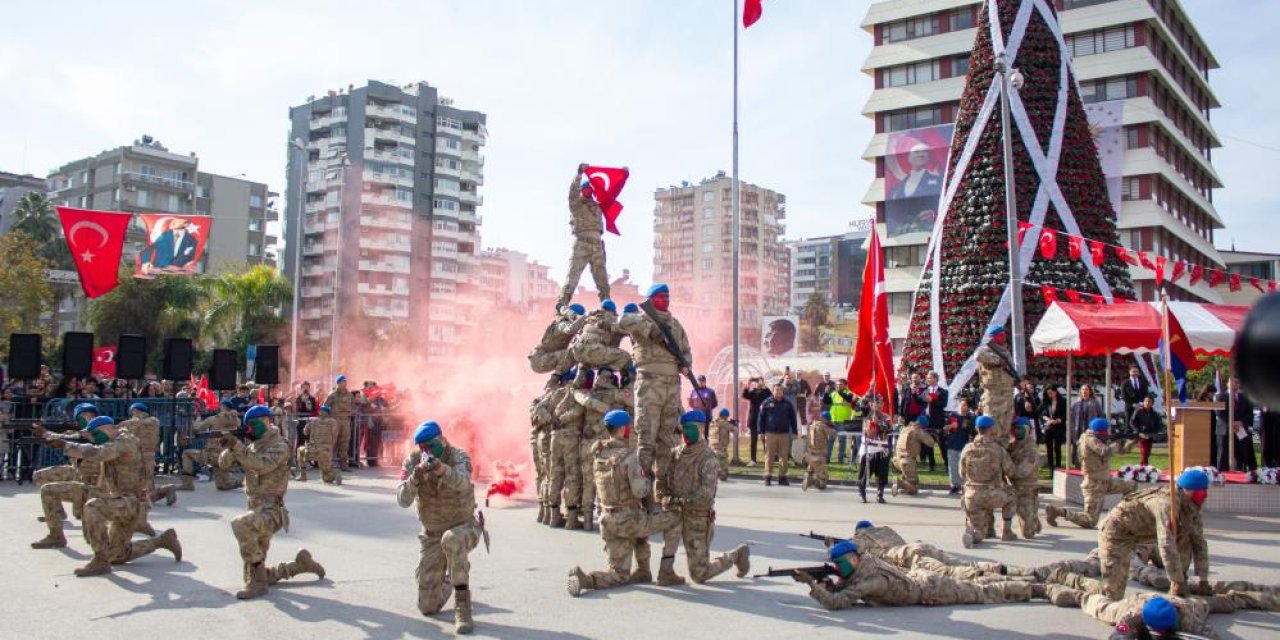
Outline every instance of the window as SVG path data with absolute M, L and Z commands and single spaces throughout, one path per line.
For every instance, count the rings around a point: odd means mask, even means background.
M 144 189 L 139 189 L 137 192 L 137 204 L 141 207 L 150 207 L 150 194 L 148 190 Z
M 942 113 L 938 105 L 886 113 L 886 130 L 890 132 L 929 126 L 941 123 L 942 119 Z
M 412 197 L 413 193 L 411 190 L 403 189 L 395 189 L 395 199 L 399 201 L 406 202 L 412 202 Z
M 177 212 L 181 211 L 179 196 L 175 194 L 168 194 L 167 199 L 167 210 L 171 212 Z
M 890 314 L 899 315 L 905 315 L 910 313 L 912 300 L 914 294 L 909 292 L 887 293 L 887 300 Z
M 702 195 L 702 202 L 712 202 L 715 200 L 715 196 L 714 192 L 710 191 L 705 191 Z
M 152 177 L 156 175 L 155 168 L 149 165 L 144 164 L 139 166 L 139 173 L 143 175 L 143 176 Z
M 920 266 L 924 264 L 924 259 L 927 253 L 927 245 L 909 245 L 905 246 L 886 247 L 884 250 L 885 267 L 892 268 L 915 266 Z
M 714 217 L 714 211 L 713 207 L 707 206 L 702 209 L 703 219 L 710 219 Z
M 458 206 L 456 202 L 451 200 L 437 198 L 433 200 L 433 208 L 450 211 L 456 211 Z
M 974 14 L 972 8 L 962 8 L 954 11 L 951 16 L 951 28 L 953 31 L 971 28 L 975 27 Z
M 1139 177 L 1124 177 L 1122 184 L 1122 200 L 1128 201 L 1139 200 L 1141 192 L 1140 188 L 1141 182 Z
M 1136 77 L 1119 77 L 1080 82 L 1080 90 L 1081 98 L 1084 103 L 1089 103 L 1130 98 L 1138 95 Z
M 458 119 L 441 116 L 437 118 L 437 127 L 441 128 L 462 130 L 462 123 Z
M 1127 127 L 1125 131 L 1126 139 L 1126 149 L 1134 149 L 1139 148 L 1142 146 L 1140 138 L 1140 133 L 1138 127 Z
M 704 241 L 702 244 L 702 253 L 709 253 L 713 251 L 714 247 L 714 243 L 711 241 Z
M 449 149 L 456 150 L 460 148 L 460 141 L 456 139 L 450 138 L 443 138 L 444 146 Z
M 713 258 L 704 258 L 702 261 L 702 269 L 707 272 L 713 268 Z
M 910 85 L 933 81 L 939 78 L 939 63 L 936 59 L 917 63 L 896 66 L 885 69 L 883 79 L 884 87 L 893 87 Z
M 248 256 L 258 256 L 260 252 L 259 245 L 251 241 L 248 245 Z
M 262 196 L 254 194 L 249 196 L 249 207 L 260 208 L 263 206 L 263 200 Z
M 889 43 L 929 36 L 939 32 L 939 17 L 935 15 L 928 15 L 899 21 L 888 24 L 883 27 L 883 41 Z
M 122 173 L 122 163 L 117 162 L 113 165 L 114 169 L 113 173 L 118 176 Z
M 1066 44 L 1073 57 L 1078 57 L 1136 47 L 1135 28 L 1130 26 L 1109 29 L 1084 32 L 1071 35 L 1066 38 Z
M 952 76 L 957 77 L 967 75 L 969 68 L 969 57 L 967 54 L 953 58 L 952 63 Z
M 460 184 L 458 180 L 444 177 L 438 177 L 434 179 L 434 186 L 437 190 L 457 192 L 460 188 Z
M 252 232 L 257 232 L 261 231 L 261 220 L 257 219 L 249 219 L 249 230 Z

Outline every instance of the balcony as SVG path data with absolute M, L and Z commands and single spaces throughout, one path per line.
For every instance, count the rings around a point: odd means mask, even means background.
M 463 176 L 463 172 L 460 166 L 458 167 L 450 167 L 445 164 L 435 164 L 435 175 L 438 177 L 449 177 L 457 179 L 461 179 Z
M 469 222 L 475 224 L 481 224 L 483 220 L 483 217 L 478 215 L 475 211 L 465 211 L 460 210 L 453 212 L 449 212 L 449 214 L 456 214 L 457 219 L 461 222 Z
M 320 285 L 316 286 L 303 287 L 301 291 L 302 297 L 313 297 L 332 296 L 335 290 L 333 285 Z
M 363 153 L 365 160 L 376 160 L 413 167 L 414 163 L 411 149 L 408 156 L 402 155 L 401 153 L 387 150 L 378 150 L 371 148 L 365 148 Z
M 453 139 L 448 139 L 441 137 L 437 137 L 436 140 L 435 150 L 438 155 L 460 156 L 464 153 L 461 145 L 451 147 L 447 145 L 447 141 Z
M 369 260 L 360 260 L 358 263 L 358 270 L 363 271 L 402 274 L 406 275 L 410 273 L 410 265 L 407 261 L 403 262 L 377 262 Z
M 367 283 L 358 283 L 357 288 L 357 292 L 361 294 L 384 296 L 409 296 L 409 289 L 407 286 L 397 287 L 391 287 L 374 285 Z
M 397 130 L 369 127 L 365 127 L 364 132 L 365 145 L 369 145 L 376 140 L 382 140 L 396 143 L 401 146 L 413 147 L 416 143 L 414 138 L 403 134 Z
M 406 239 L 402 241 L 398 241 L 387 239 L 366 238 L 362 237 L 359 241 L 359 249 L 365 249 L 395 252 L 402 252 L 407 253 L 411 252 L 411 243 Z
M 486 144 L 486 134 L 478 130 L 474 130 L 465 128 L 461 131 L 462 139 L 466 142 L 471 142 L 480 145 Z
M 304 256 L 313 256 L 322 255 L 328 252 L 337 252 L 336 243 L 331 244 L 319 243 L 304 244 L 303 253 Z
M 416 124 L 417 120 L 416 111 L 412 108 L 405 105 L 377 105 L 371 104 L 366 107 L 366 116 L 373 117 L 390 119 L 411 124 Z
M 387 184 L 405 187 L 406 188 L 413 188 L 414 182 L 412 177 L 405 177 L 404 175 L 372 171 L 367 169 L 362 172 L 362 178 L 364 182 L 378 184 Z
M 387 318 L 408 318 L 409 314 L 407 308 L 401 307 L 389 307 L 371 306 L 363 308 L 363 314 L 368 317 Z
M 437 269 L 433 269 L 431 273 L 432 279 L 435 279 L 456 282 L 465 279 L 465 274 L 457 271 L 445 271 Z
M 483 205 L 483 197 L 474 191 L 460 191 L 458 195 L 461 202 L 478 206 Z
M 409 200 L 402 200 L 391 196 L 367 194 L 363 196 L 362 201 L 367 204 L 374 204 L 398 207 L 408 209 L 412 209 L 412 202 Z
M 301 309 L 299 313 L 301 319 L 306 320 L 317 320 L 329 317 L 330 313 L 329 309 L 325 308 L 311 307 L 309 308 Z
M 384 216 L 376 216 L 362 215 L 360 218 L 360 226 L 364 227 L 404 231 L 412 231 L 412 222 L 408 220 L 402 220 Z
M 479 166 L 464 165 L 459 178 L 475 183 L 477 185 L 485 184 L 482 172 Z
M 121 174 L 125 182 L 134 182 L 154 185 L 158 185 L 186 192 L 194 192 L 194 182 L 174 179 L 154 174 L 147 174 L 126 171 Z

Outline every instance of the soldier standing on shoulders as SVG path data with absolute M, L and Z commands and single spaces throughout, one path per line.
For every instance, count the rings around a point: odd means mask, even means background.
M 979 412 L 994 419 L 997 426 L 993 436 L 1002 446 L 1007 441 L 1009 428 L 1014 417 L 1014 385 L 1018 376 L 1008 352 L 1004 346 L 1005 334 L 1003 326 L 996 325 L 988 328 L 984 334 L 985 342 L 978 348 L 976 357 L 981 384 L 982 395 L 979 404 Z
M 609 299 L 610 285 L 606 268 L 606 257 L 603 239 L 604 225 L 603 213 L 599 205 L 589 195 L 590 185 L 583 173 L 588 165 L 580 164 L 571 185 L 569 195 L 570 223 L 574 241 L 569 270 L 557 304 L 558 307 L 568 304 L 577 286 L 583 270 L 589 265 L 594 283 L 601 301 Z
M 558 309 L 556 317 L 546 329 L 539 343 L 528 357 L 532 370 L 536 373 L 549 373 L 561 374 L 573 367 L 573 363 L 569 348 L 574 338 L 582 329 L 586 321 L 586 311 L 583 305 L 575 303 Z

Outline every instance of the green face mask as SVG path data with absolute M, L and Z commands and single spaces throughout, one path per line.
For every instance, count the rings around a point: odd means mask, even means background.
M 88 423 L 92 418 L 88 416 L 87 412 L 83 412 L 75 417 L 76 422 L 80 429 L 82 430 L 86 428 Z
M 702 424 L 695 422 L 684 422 L 681 427 L 683 439 L 687 445 L 691 445 L 697 443 L 701 435 L 702 429 Z
M 255 440 L 261 438 L 266 432 L 268 427 L 266 421 L 261 418 L 252 419 L 247 427 L 249 432 Z
M 853 575 L 855 568 L 853 564 L 849 561 L 847 557 L 842 557 L 835 560 L 834 563 L 841 577 L 846 579 Z
M 435 438 L 424 443 L 426 450 L 430 452 L 432 456 L 439 458 L 443 455 L 445 448 L 443 441 L 439 438 Z
M 105 432 L 100 429 L 96 429 L 89 432 L 89 436 L 93 444 L 98 445 L 102 445 L 108 442 L 110 438 Z

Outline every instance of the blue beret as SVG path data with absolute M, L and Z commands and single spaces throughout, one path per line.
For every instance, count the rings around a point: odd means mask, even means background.
M 230 398 L 225 398 L 219 402 L 221 407 L 233 409 L 236 408 L 236 403 Z
M 427 420 L 421 423 L 415 431 L 413 436 L 414 442 L 420 444 L 439 437 L 443 434 L 439 425 L 434 421 Z
M 271 412 L 270 408 L 264 405 L 256 405 L 249 408 L 245 413 L 242 420 L 243 424 L 247 426 L 250 420 L 271 416 Z
M 995 421 L 993 417 L 986 415 L 981 415 L 975 421 L 975 425 L 977 429 L 982 430 L 989 429 L 995 427 Z
M 586 311 L 585 308 L 582 304 L 575 303 L 570 305 L 569 305 L 568 309 L 574 313 L 578 315 L 584 315 Z
M 1207 489 L 1210 484 L 1210 479 L 1207 473 L 1199 469 L 1186 469 L 1178 477 L 1176 481 L 1177 486 L 1188 491 L 1194 491 Z
M 869 528 L 874 526 L 872 522 L 868 520 L 861 520 L 856 523 L 855 527 L 855 531 L 860 530 L 865 528 Z
M 1089 423 L 1088 427 L 1091 432 L 1104 432 L 1109 431 L 1109 423 L 1106 418 L 1098 417 L 1092 419 Z
M 924 426 L 929 426 L 929 415 L 922 413 L 917 417 L 916 421 L 919 425 Z
M 616 303 L 610 299 L 605 299 L 601 304 L 601 309 L 616 313 Z
M 847 540 L 843 540 L 832 546 L 829 550 L 829 559 L 833 561 L 847 554 L 855 554 L 859 551 L 856 544 Z
M 1178 624 L 1178 612 L 1172 603 L 1165 598 L 1157 596 L 1147 601 L 1144 605 L 1142 611 L 1143 623 L 1151 630 L 1162 632 L 1173 630 Z
M 326 413 L 330 413 L 333 411 L 332 410 L 331 406 L 327 405 L 322 405 L 319 409 L 321 412 Z
M 1025 416 L 1017 416 L 1013 421 L 1014 424 L 1027 426 L 1031 425 L 1031 419 Z
M 669 293 L 669 288 L 667 284 L 663 283 L 655 283 L 646 290 L 645 297 L 650 298 L 661 293 Z
M 706 415 L 703 411 L 695 409 L 685 412 L 680 419 L 681 423 L 690 422 L 706 423 L 707 419 Z
M 719 411 L 719 416 L 723 418 L 726 418 L 730 416 L 730 411 L 726 408 L 721 408 Z
M 145 403 L 139 402 L 135 402 L 130 404 L 128 408 L 129 411 L 140 411 L 150 413 L 150 409 Z
M 98 407 L 92 403 L 80 403 L 75 406 L 72 412 L 72 417 L 78 417 L 81 413 L 88 412 L 93 412 L 95 415 L 100 414 Z
M 627 411 L 615 409 L 608 412 L 603 416 L 603 421 L 606 426 L 614 428 L 618 428 L 623 427 L 631 423 L 631 416 Z
M 831 415 L 829 411 L 822 411 L 821 416 L 823 419 L 827 420 L 831 420 Z
M 346 381 L 346 377 L 344 374 L 340 374 L 336 377 L 335 384 L 340 383 Z
M 93 431 L 101 427 L 115 424 L 114 421 L 110 416 L 98 416 L 88 422 L 85 429 L 87 431 Z

